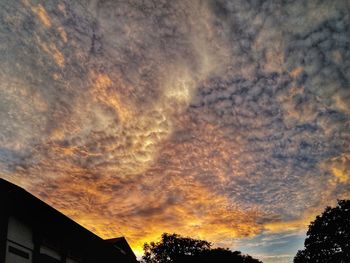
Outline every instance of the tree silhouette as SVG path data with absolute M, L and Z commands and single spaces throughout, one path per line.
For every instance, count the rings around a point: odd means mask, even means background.
M 211 244 L 206 241 L 189 238 L 181 237 L 177 234 L 173 234 L 163 233 L 161 239 L 161 241 L 156 243 L 152 242 L 149 244 L 146 243 L 144 246 L 144 252 L 143 261 L 146 263 L 171 263 L 178 262 L 181 258 L 183 261 L 185 257 L 191 256 L 195 256 L 199 255 L 210 248 Z
M 305 248 L 304 250 L 299 250 L 294 259 L 294 263 L 301 263 L 318 262 L 320 263 L 327 262 L 341 263 L 350 262 L 350 200 L 338 200 L 338 204 L 335 208 L 327 207 L 321 216 L 317 216 L 315 220 L 309 226 L 307 233 L 307 237 L 304 242 Z
M 201 255 L 196 258 L 199 260 L 192 261 L 188 261 L 191 262 L 212 263 L 220 262 L 221 263 L 260 263 L 262 262 L 256 259 L 255 259 L 248 255 L 242 255 L 240 251 L 232 251 L 228 249 L 220 248 L 215 248 L 217 249 L 212 249 L 205 252 Z
M 198 262 L 205 263 L 261 263 L 261 262 L 247 255 L 243 255 L 238 251 L 233 252 L 227 249 L 219 248 L 211 249 L 211 245 L 208 241 L 194 239 L 180 236 L 176 234 L 170 234 L 164 233 L 162 236 L 161 241 L 156 243 L 152 242 L 144 245 L 144 254 L 142 262 L 145 263 L 192 263 Z

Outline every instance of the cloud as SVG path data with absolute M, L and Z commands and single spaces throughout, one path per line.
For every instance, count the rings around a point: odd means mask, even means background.
M 233 246 L 238 239 L 262 235 L 266 244 L 281 245 L 280 255 L 294 253 L 287 249 L 289 238 L 273 239 L 286 229 L 297 232 L 304 231 L 308 222 L 326 206 L 334 203 L 336 198 L 349 198 L 349 75 L 349 5 L 347 1 L 278 3 L 273 1 L 129 1 L 125 2 L 105 1 L 60 2 L 50 1 L 40 4 L 29 0 L 20 2 L 6 1 L 1 4 L 0 48 L 2 52 L 0 71 L 0 176 L 23 186 L 101 236 L 126 235 L 139 252 L 143 242 L 157 239 L 164 231 L 204 238 L 223 246 Z

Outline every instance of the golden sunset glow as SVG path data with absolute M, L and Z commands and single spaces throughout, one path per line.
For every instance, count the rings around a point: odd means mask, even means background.
M 125 236 L 139 257 L 145 242 L 157 241 L 164 232 L 205 239 L 217 246 L 228 247 L 263 258 L 265 262 L 290 262 L 291 258 L 302 245 L 302 238 L 310 221 L 327 206 L 335 204 L 338 198 L 350 198 L 350 154 L 349 31 L 349 1 L 296 1 L 286 4 L 278 4 L 273 1 L 251 4 L 246 1 L 128 1 L 8 1 L 1 3 L 0 78 L 0 176 L 21 186 L 103 238 Z M 277 252 L 270 252 L 277 239 L 280 243 Z

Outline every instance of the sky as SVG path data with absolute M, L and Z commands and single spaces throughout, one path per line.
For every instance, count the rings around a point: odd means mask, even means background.
M 298 249 L 302 248 L 308 224 L 327 206 L 335 204 L 337 199 L 350 199 L 350 2 L 346 0 L 323 1 L 195 0 L 93 0 L 71 1 L 1 0 L 0 9 L 0 177 L 19 185 L 103 238 L 125 236 L 138 256 L 142 255 L 143 242 L 155 241 L 165 232 L 209 240 L 213 245 L 236 249 L 268 262 L 291 262 Z

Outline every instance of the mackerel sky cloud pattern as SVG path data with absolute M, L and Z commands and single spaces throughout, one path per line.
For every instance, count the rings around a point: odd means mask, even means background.
M 350 2 L 345 0 L 325 1 L 196 1 L 122 1 L 102 0 L 66 1 L 3 0 L 0 4 L 0 176 L 23 187 L 104 238 L 125 235 L 137 253 L 142 253 L 142 244 L 160 237 L 162 232 L 172 232 L 209 240 L 216 245 L 238 249 L 269 262 L 289 262 L 302 245 L 307 225 L 325 206 L 334 204 L 337 199 L 350 198 Z

